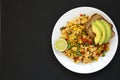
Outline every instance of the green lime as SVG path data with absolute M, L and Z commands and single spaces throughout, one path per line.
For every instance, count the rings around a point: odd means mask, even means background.
M 67 47 L 67 43 L 65 39 L 58 39 L 57 41 L 56 39 L 55 45 L 55 49 L 59 51 L 64 51 Z

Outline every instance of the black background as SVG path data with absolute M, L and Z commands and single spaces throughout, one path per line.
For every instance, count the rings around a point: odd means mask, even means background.
M 81 74 L 74 73 L 70 71 L 65 68 L 58 62 L 53 53 L 51 46 L 51 38 L 52 30 L 56 22 L 62 14 L 71 9 L 82 6 L 88 6 L 95 7 L 100 9 L 109 15 L 117 27 L 118 33 L 120 29 L 120 16 L 119 8 L 120 6 L 118 0 L 3 0 L 2 3 L 2 33 L 2 52 L 0 60 L 1 60 L 1 64 L 0 70 L 1 68 L 0 74 L 2 75 L 0 78 L 4 80 L 107 80 L 114 80 L 112 79 L 119 80 L 120 78 L 120 50 L 119 46 L 115 56 L 109 65 L 103 69 L 95 73 L 85 75 Z

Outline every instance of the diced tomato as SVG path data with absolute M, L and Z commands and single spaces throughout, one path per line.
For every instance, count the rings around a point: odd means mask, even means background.
M 87 39 L 85 38 L 82 39 L 83 42 L 87 42 Z
M 80 16 L 83 16 L 83 14 L 80 14 Z
M 95 54 L 98 56 L 100 56 L 100 54 Z
M 78 36 L 79 39 L 82 39 L 82 36 Z
M 79 60 L 79 56 L 75 57 L 74 58 L 75 61 Z
M 83 50 L 82 49 L 81 54 L 84 54 L 86 52 Z
M 90 40 L 87 42 L 90 44 L 92 44 L 92 41 Z
M 68 40 L 68 37 L 65 39 Z
M 81 60 L 83 61 L 83 56 Z
M 104 45 L 104 49 L 105 51 L 107 46 L 105 45 Z
M 90 48 L 85 49 L 88 51 L 89 49 Z

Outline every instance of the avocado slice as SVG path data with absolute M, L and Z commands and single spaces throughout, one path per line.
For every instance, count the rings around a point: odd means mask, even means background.
M 96 35 L 94 39 L 96 45 L 97 44 L 100 42 L 102 35 L 102 33 L 98 26 L 95 22 L 92 22 L 92 30 Z
M 101 20 L 97 20 L 95 21 L 99 28 L 102 32 L 102 36 L 100 42 L 99 40 L 99 45 L 102 45 L 106 40 L 107 32 L 106 31 L 106 27 L 102 24 Z
M 111 38 L 112 34 L 111 25 L 106 21 L 102 19 L 101 20 L 101 21 L 106 29 L 106 34 L 107 32 L 105 43 L 109 42 L 109 41 Z
M 103 18 L 100 14 L 96 13 L 92 15 L 90 19 L 86 25 L 85 29 L 87 33 L 88 33 L 91 38 L 94 38 L 95 36 L 95 35 L 92 30 L 91 25 L 92 27 L 92 22 L 94 22 L 94 21 L 99 19 L 103 19 Z

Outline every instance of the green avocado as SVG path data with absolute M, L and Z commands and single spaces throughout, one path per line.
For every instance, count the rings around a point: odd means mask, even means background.
M 96 35 L 94 39 L 96 45 L 97 44 L 100 42 L 102 36 L 102 32 L 101 31 L 96 23 L 97 22 L 92 22 L 92 30 Z
M 102 36 L 99 42 L 99 45 L 101 45 L 106 41 L 107 31 L 106 33 L 106 28 L 101 21 L 102 20 L 97 20 L 95 21 L 102 33 Z
M 112 34 L 111 25 L 106 21 L 102 19 L 101 20 L 101 21 L 106 29 L 106 34 L 107 32 L 106 37 L 105 43 L 109 42 L 109 41 L 111 38 Z

